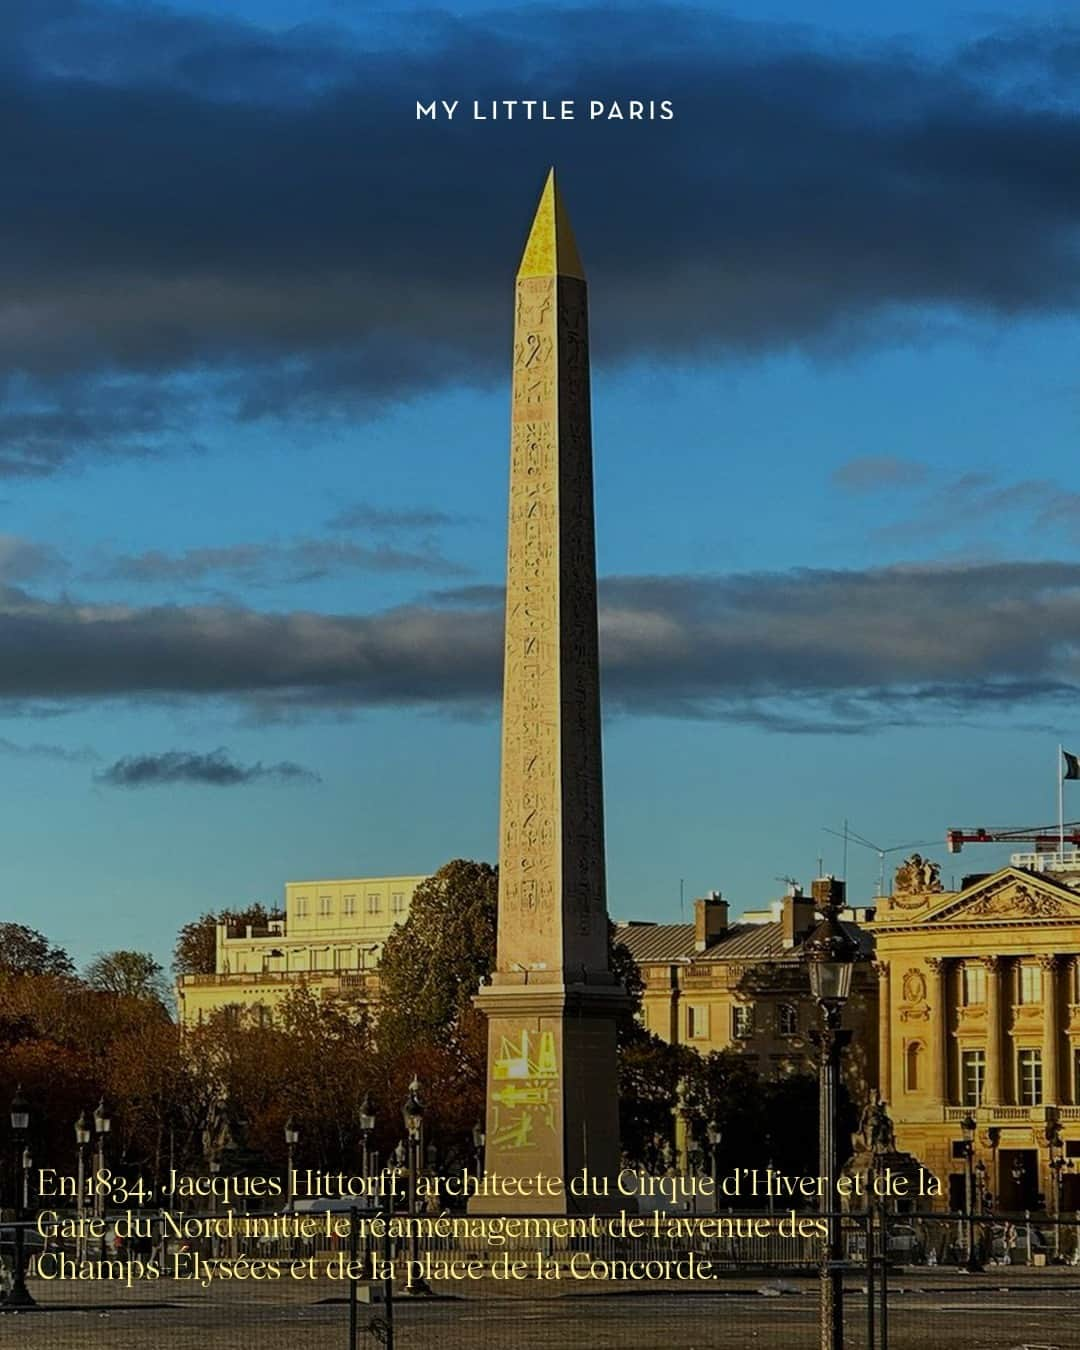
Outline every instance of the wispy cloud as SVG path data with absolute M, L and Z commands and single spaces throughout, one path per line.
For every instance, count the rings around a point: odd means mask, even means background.
M 257 584 L 309 582 L 346 571 L 411 573 L 447 576 L 467 574 L 470 569 L 445 557 L 435 549 L 403 549 L 384 544 L 370 546 L 347 540 L 315 540 L 296 540 L 286 544 L 258 543 L 200 547 L 173 554 L 155 550 L 117 557 L 104 568 L 106 578 L 138 583 L 195 583 L 211 577 L 226 577 Z
M 23 743 L 0 737 L 0 754 L 22 758 L 35 758 L 50 759 L 70 763 L 87 763 L 99 761 L 100 755 L 91 748 L 72 748 L 50 743 Z
M 878 456 L 867 455 L 854 458 L 832 471 L 831 480 L 834 486 L 856 493 L 867 493 L 916 486 L 925 482 L 928 474 L 927 466 L 917 461 L 884 455 Z
M 321 781 L 318 774 L 289 760 L 267 765 L 258 762 L 246 766 L 233 760 L 223 748 L 209 753 L 173 751 L 124 757 L 95 775 L 95 781 L 113 787 L 140 788 L 182 784 L 221 787 L 243 786 L 265 781 L 281 783 L 316 783 Z
M 434 529 L 465 523 L 465 517 L 430 508 L 405 509 L 384 508 L 362 501 L 343 508 L 327 522 L 328 528 L 345 530 L 389 531 L 393 532 Z

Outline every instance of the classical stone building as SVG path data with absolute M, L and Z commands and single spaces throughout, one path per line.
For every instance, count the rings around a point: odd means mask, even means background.
M 745 913 L 732 922 L 728 904 L 717 891 L 694 902 L 694 923 L 668 924 L 629 922 L 617 926 L 617 936 L 633 954 L 644 979 L 643 1020 L 648 1029 L 671 1043 L 683 1043 L 704 1053 L 720 1049 L 740 1051 L 765 1076 L 813 1070 L 812 1031 L 818 1026 L 818 1011 L 812 998 L 801 947 L 818 922 L 814 901 L 793 885 L 786 896 L 765 909 Z M 873 943 L 862 924 L 867 912 L 848 909 L 842 916 L 866 958 L 858 965 L 844 1022 L 854 1033 L 845 1058 L 848 1086 L 858 1101 L 864 1100 L 877 1075 L 877 984 L 871 961 Z M 815 885 L 840 884 L 825 878 Z
M 999 1211 L 1056 1207 L 1051 1158 L 1061 1157 L 1065 1210 L 1080 1208 L 1080 941 L 1080 855 L 1055 859 L 1034 855 L 1016 856 L 1013 865 L 990 874 L 965 878 L 960 891 L 944 891 L 935 868 L 915 855 L 899 870 L 893 896 L 879 899 L 869 928 L 875 939 L 879 983 L 880 1093 L 889 1103 L 899 1146 L 948 1181 L 948 1196 L 954 1206 L 963 1201 L 965 1181 L 961 1121 L 971 1113 L 977 1123 L 975 1154 L 986 1170 L 987 1186 Z
M 180 1022 L 189 1026 L 224 1008 L 238 1008 L 257 1018 L 271 1018 L 275 1007 L 289 990 L 304 982 L 317 992 L 346 993 L 370 1001 L 378 994 L 376 969 L 382 947 L 393 928 L 407 918 L 413 894 L 423 875 L 286 883 L 284 915 L 264 928 L 217 926 L 214 973 L 181 976 L 176 984 Z

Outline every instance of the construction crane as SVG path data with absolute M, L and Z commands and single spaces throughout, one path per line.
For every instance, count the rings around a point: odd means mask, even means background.
M 960 853 L 965 844 L 986 843 L 1031 843 L 1035 852 L 1057 852 L 1064 843 L 1080 848 L 1080 822 L 1065 822 L 1060 826 L 1024 827 L 1003 827 L 951 828 L 946 831 L 946 850 L 952 854 Z

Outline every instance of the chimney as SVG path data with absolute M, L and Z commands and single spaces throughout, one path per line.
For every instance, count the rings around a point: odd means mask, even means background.
M 815 904 L 813 900 L 804 896 L 800 887 L 793 886 L 782 902 L 782 947 L 791 948 L 799 944 L 815 927 Z
M 706 897 L 695 899 L 694 903 L 695 919 L 695 952 L 705 952 L 728 934 L 728 902 L 723 900 L 720 892 L 713 890 Z
M 835 905 L 838 910 L 843 909 L 846 903 L 846 883 L 831 876 L 826 876 L 813 880 L 812 885 L 812 893 L 814 905 L 817 911 L 823 913 Z

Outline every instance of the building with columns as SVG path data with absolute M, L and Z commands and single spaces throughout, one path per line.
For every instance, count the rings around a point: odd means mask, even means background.
M 1058 1194 L 1053 1159 L 1061 1159 L 1062 1205 L 1067 1212 L 1080 1208 L 1080 889 L 1080 853 L 1056 856 L 1015 855 L 1012 865 L 990 874 L 966 877 L 960 891 L 944 891 L 935 868 L 915 855 L 899 869 L 893 896 L 878 899 L 870 930 L 875 938 L 879 997 L 879 1087 L 895 1123 L 898 1145 L 947 1182 L 946 1196 L 954 1207 L 963 1203 L 965 1180 L 962 1122 L 970 1114 L 976 1122 L 975 1154 L 986 1170 L 986 1184 L 997 1210 L 1056 1209 Z

